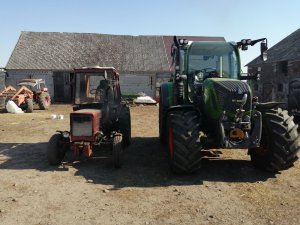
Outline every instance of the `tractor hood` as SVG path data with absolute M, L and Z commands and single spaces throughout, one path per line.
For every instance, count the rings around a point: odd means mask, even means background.
M 203 103 L 204 108 L 203 109 L 206 115 L 207 115 L 212 119 L 219 119 L 224 111 L 227 116 L 233 117 L 236 115 L 237 109 L 242 108 L 247 112 L 252 108 L 252 95 L 251 90 L 248 84 L 242 81 L 238 80 L 223 78 L 209 78 L 204 80 L 203 85 L 203 97 L 204 105 Z

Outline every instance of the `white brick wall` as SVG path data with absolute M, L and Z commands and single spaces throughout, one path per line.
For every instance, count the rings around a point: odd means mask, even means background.
M 121 92 L 124 94 L 136 94 L 140 92 L 144 92 L 149 96 L 153 97 L 157 95 L 157 87 L 160 83 L 168 80 L 170 76 L 169 74 L 120 74 L 120 80 Z M 48 87 L 50 95 L 54 100 L 54 92 L 53 75 L 53 71 L 45 71 L 31 70 L 33 71 L 25 70 L 11 70 L 7 72 L 9 75 L 6 80 L 6 85 L 11 85 L 17 88 L 17 83 L 22 79 L 26 78 L 45 79 L 47 87 Z
M 122 94 L 136 94 L 140 92 L 144 92 L 148 95 L 151 96 L 155 96 L 155 88 L 156 78 L 155 74 L 120 74 L 120 82 L 121 90 Z M 152 83 L 151 81 L 152 78 Z

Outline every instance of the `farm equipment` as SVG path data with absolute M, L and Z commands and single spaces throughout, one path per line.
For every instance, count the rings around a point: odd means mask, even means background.
M 266 61 L 267 42 L 266 38 L 256 40 L 244 39 L 237 43 L 221 42 L 194 42 L 174 37 L 174 42 L 171 53 L 175 64 L 173 73 L 170 81 L 162 84 L 160 88 L 159 129 L 161 142 L 168 145 L 168 149 L 172 170 L 176 173 L 190 173 L 198 170 L 201 166 L 201 160 L 209 149 L 248 149 L 248 153 L 254 166 L 275 172 L 290 167 L 297 159 L 297 153 L 299 149 L 297 126 L 287 111 L 279 108 L 280 102 L 272 102 L 260 103 L 257 97 L 253 96 L 250 87 L 245 80 L 253 82 L 259 80 L 259 68 L 255 75 L 241 74 L 241 64 L 239 54 L 239 49 L 246 50 L 257 43 L 261 42 L 261 58 Z
M 125 102 L 121 100 L 121 94 L 119 82 L 119 73 L 112 67 L 93 67 L 87 68 L 75 69 L 73 104 L 74 111 L 70 114 L 70 131 L 59 131 L 50 138 L 47 149 L 47 156 L 48 162 L 52 165 L 59 165 L 63 160 L 67 152 L 70 151 L 74 158 L 77 159 L 96 156 L 102 153 L 112 156 L 114 167 L 119 168 L 122 164 L 122 157 L 123 149 L 131 144 L 131 126 L 130 111 Z
M 18 86 L 21 86 L 21 90 L 23 87 L 27 87 L 27 89 L 30 89 L 32 93 L 32 98 L 31 98 L 34 104 L 37 104 L 41 110 L 47 110 L 50 108 L 51 102 L 51 98 L 49 94 L 48 89 L 46 86 L 45 81 L 44 79 L 22 79 L 18 84 Z
M 34 104 L 38 104 L 41 110 L 45 110 L 49 109 L 51 102 L 51 98 L 45 85 L 45 80 L 41 79 L 22 79 L 17 85 L 21 87 L 18 90 L 11 86 L 10 85 L 3 90 L 0 94 L 0 96 L 4 96 L 7 100 L 11 100 L 15 102 L 17 106 L 18 106 L 23 110 L 24 110 L 28 113 L 32 113 Z

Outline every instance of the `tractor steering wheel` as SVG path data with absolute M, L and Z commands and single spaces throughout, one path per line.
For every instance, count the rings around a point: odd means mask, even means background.
M 219 77 L 219 75 L 216 69 L 214 68 L 207 68 L 203 69 L 204 76 L 203 79 L 210 78 L 215 78 Z

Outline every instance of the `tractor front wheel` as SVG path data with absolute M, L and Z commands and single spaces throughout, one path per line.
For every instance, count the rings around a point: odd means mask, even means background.
M 26 113 L 32 113 L 33 111 L 33 100 L 29 98 L 26 98 L 25 102 L 26 100 Z
M 252 163 L 259 168 L 265 169 L 272 172 L 276 172 L 291 167 L 298 158 L 297 153 L 299 149 L 299 144 L 297 128 L 298 126 L 293 122 L 293 117 L 289 116 L 287 110 L 277 109 L 273 109 L 267 110 L 262 112 L 262 134 L 260 146 L 261 147 L 249 149 L 249 153 L 251 158 Z
M 173 172 L 181 174 L 191 173 L 197 171 L 201 167 L 202 151 L 202 146 L 200 142 L 199 136 L 200 128 L 200 117 L 196 110 L 175 110 L 168 113 L 168 146 L 171 164 L 172 170 Z
M 122 135 L 120 134 L 115 134 L 113 138 L 112 148 L 112 152 L 113 162 L 115 168 L 120 168 L 122 166 L 123 160 L 123 150 L 122 139 Z
M 124 147 L 128 147 L 131 143 L 131 123 L 130 110 L 128 106 L 124 106 L 121 111 L 120 114 L 119 120 L 120 132 L 122 133 L 123 139 L 123 145 Z
M 59 165 L 62 161 L 65 155 L 66 151 L 65 146 L 63 140 L 63 136 L 60 134 L 54 134 L 50 139 L 47 146 L 47 159 L 50 165 Z
M 38 104 L 40 109 L 43 110 L 48 110 L 50 108 L 51 102 L 51 98 L 49 94 L 50 93 L 44 92 L 42 92 L 38 97 Z

